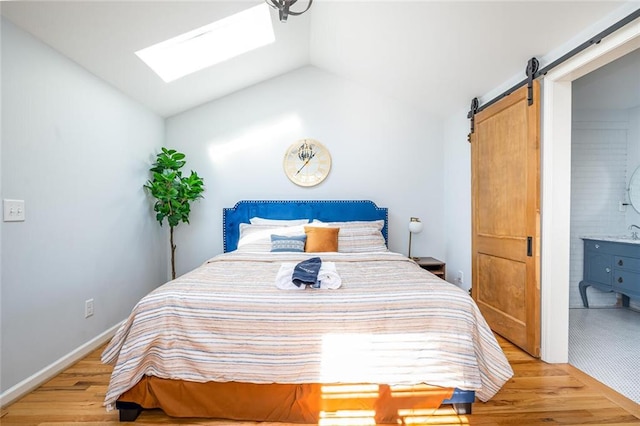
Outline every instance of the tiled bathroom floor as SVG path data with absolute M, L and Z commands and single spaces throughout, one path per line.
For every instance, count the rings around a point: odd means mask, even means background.
M 640 404 L 640 380 L 638 380 L 638 372 L 640 368 L 640 313 L 626 308 L 610 309 L 569 309 L 569 363 L 579 369 L 634 401 Z

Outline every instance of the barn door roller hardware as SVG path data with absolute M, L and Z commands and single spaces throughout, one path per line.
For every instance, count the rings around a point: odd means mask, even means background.
M 472 110 L 468 113 L 467 118 L 472 119 L 471 130 L 472 134 L 474 130 L 473 116 L 484 109 L 526 84 L 528 87 L 528 97 L 529 105 L 533 103 L 532 92 L 532 83 L 535 78 L 545 74 L 550 70 L 591 46 L 600 43 L 602 39 L 628 24 L 634 21 L 640 17 L 640 8 L 627 16 L 565 54 L 541 69 L 538 70 L 539 64 L 536 58 L 532 58 L 527 65 L 526 72 L 527 78 L 480 106 L 473 108 L 474 102 L 478 102 L 476 97 L 472 103 Z
M 473 134 L 475 129 L 475 115 L 478 111 L 479 106 L 479 102 L 477 97 L 476 97 L 472 99 L 471 103 L 470 110 L 467 115 L 467 118 L 470 119 L 470 132 L 468 135 L 468 142 L 471 142 L 471 134 Z
M 534 56 L 527 62 L 526 73 L 527 77 L 528 97 L 528 104 L 530 107 L 533 103 L 533 81 L 539 68 L 539 62 Z
M 527 100 L 529 105 L 533 105 L 533 81 L 537 76 L 538 68 L 540 64 L 536 58 L 531 58 L 527 63 L 527 67 L 524 72 L 527 76 Z M 480 103 L 476 97 L 471 100 L 471 107 L 466 117 L 471 120 L 471 131 L 467 137 L 467 141 L 471 142 L 471 136 L 475 130 L 475 116 L 480 110 Z M 508 96 L 516 88 L 512 88 L 508 91 L 503 93 L 502 97 Z
M 533 105 L 533 80 L 537 77 L 537 73 L 539 69 L 539 61 L 534 57 L 528 61 L 525 71 L 527 77 L 526 81 L 528 89 L 528 105 Z M 470 119 L 470 132 L 468 136 L 468 140 L 470 143 L 471 134 L 473 134 L 475 130 L 475 115 L 480 111 L 478 98 L 476 96 L 471 102 L 470 110 L 467 115 L 467 118 Z M 508 96 L 516 87 L 515 87 L 504 93 L 500 96 L 504 97 Z

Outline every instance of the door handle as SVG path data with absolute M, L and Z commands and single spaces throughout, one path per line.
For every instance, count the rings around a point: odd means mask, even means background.
M 531 236 L 528 236 L 527 239 L 527 255 L 528 257 L 532 257 L 533 255 L 532 251 L 533 249 L 533 240 Z

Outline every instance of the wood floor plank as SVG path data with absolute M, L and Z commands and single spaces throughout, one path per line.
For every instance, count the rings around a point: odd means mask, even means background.
M 473 408 L 474 415 L 457 416 L 450 407 L 445 407 L 426 417 L 415 416 L 405 418 L 406 424 L 440 425 L 444 426 L 461 425 L 478 426 L 501 425 L 561 425 L 565 426 L 582 425 L 597 425 L 620 426 L 640 425 L 640 406 L 568 364 L 547 364 L 531 357 L 498 335 L 498 340 L 514 370 L 514 376 L 490 402 L 477 402 Z M 71 425 L 76 426 L 118 425 L 118 411 L 107 412 L 102 404 L 113 367 L 100 363 L 101 347 L 24 397 L 0 411 L 0 423 L 4 426 L 16 425 L 53 426 Z M 219 426 L 223 425 L 244 426 L 256 425 L 265 426 L 286 426 L 281 423 L 236 422 L 224 420 L 171 418 L 159 410 L 142 411 L 134 425 L 151 425 L 182 424 Z

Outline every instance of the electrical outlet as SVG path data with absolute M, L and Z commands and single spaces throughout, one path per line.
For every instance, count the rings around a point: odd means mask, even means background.
M 93 299 L 89 299 L 85 301 L 85 318 L 89 318 L 89 317 L 93 316 L 94 312 L 94 301 Z
M 463 271 L 459 270 L 457 276 L 457 283 L 459 284 L 463 284 L 464 282 L 464 276 Z

